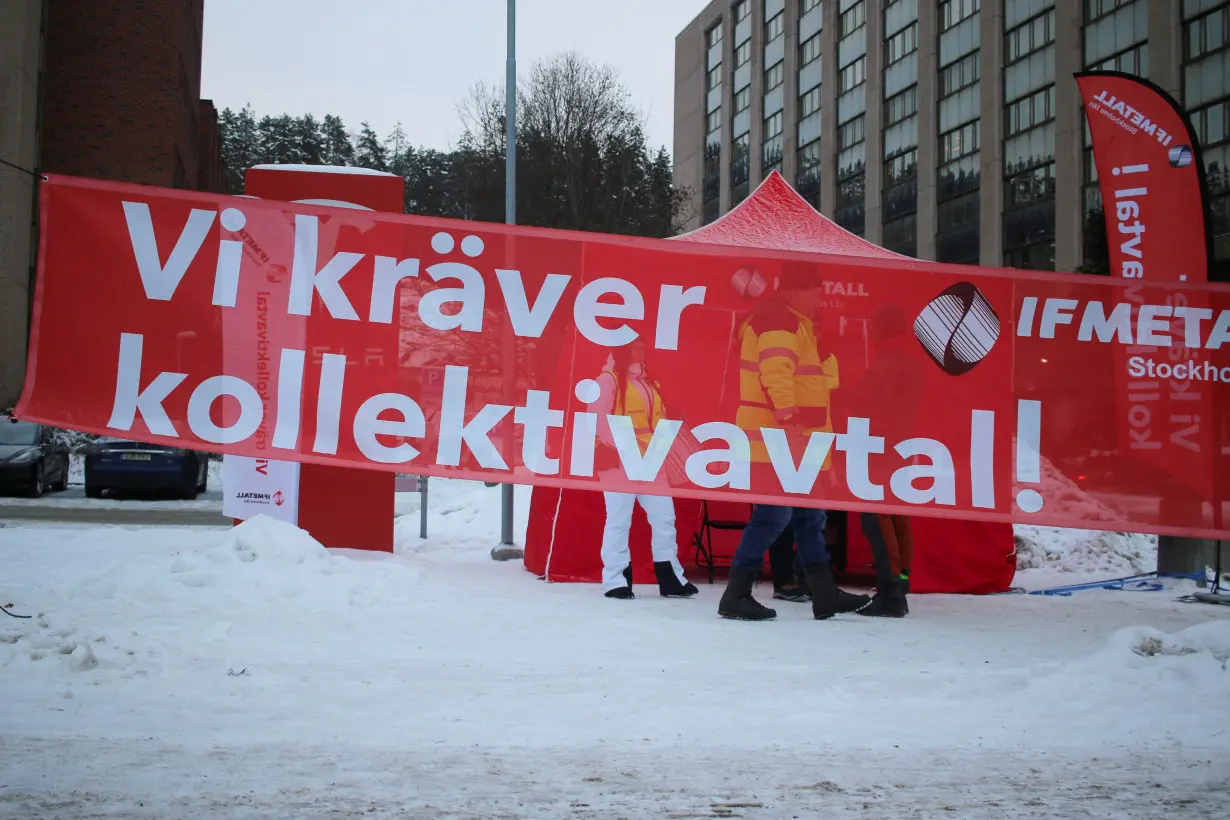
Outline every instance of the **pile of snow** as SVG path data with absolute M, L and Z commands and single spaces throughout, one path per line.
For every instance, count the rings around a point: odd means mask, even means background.
M 1210 695 L 1230 698 L 1230 619 L 1208 620 L 1171 634 L 1145 625 L 1125 628 L 1112 635 L 1104 649 L 1071 666 L 1070 674 L 1098 680 L 1099 689 L 1112 690 L 1116 683 L 1146 685 L 1156 694 L 1165 689 L 1174 690 L 1177 695 Z
M 398 601 L 416 582 L 417 574 L 412 568 L 393 562 L 372 563 L 347 557 L 346 551 L 330 552 L 306 532 L 290 524 L 260 515 L 227 531 L 216 543 L 202 548 L 181 550 L 173 556 L 164 572 L 152 573 L 142 582 L 147 594 L 164 594 L 193 608 L 222 606 L 235 613 L 293 606 L 296 615 L 321 616 L 352 620 L 366 610 Z
M 1155 571 L 1157 558 L 1157 536 L 1143 534 L 1021 525 L 1014 526 L 1018 571 L 1043 569 L 1075 576 L 1103 578 L 1123 576 Z

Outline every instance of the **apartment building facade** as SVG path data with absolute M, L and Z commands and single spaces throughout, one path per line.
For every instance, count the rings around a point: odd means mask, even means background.
M 1112 68 L 1146 77 L 1183 103 L 1203 145 L 1220 279 L 1230 271 L 1230 0 L 713 0 L 676 39 L 674 148 L 676 183 L 691 191 L 689 229 L 712 221 L 742 200 L 770 172 L 777 169 L 821 212 L 854 233 L 903 254 L 946 262 L 1057 270 L 1097 267 L 1101 201 L 1074 71 Z

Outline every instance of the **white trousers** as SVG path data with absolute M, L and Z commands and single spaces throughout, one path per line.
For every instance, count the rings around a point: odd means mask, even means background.
M 686 583 L 683 569 L 678 560 L 673 498 L 669 497 L 608 492 L 604 492 L 606 515 L 601 551 L 603 566 L 603 592 L 626 585 L 623 571 L 630 565 L 629 534 L 635 505 L 639 502 L 646 515 L 652 531 L 651 549 L 654 562 L 669 562 L 681 583 Z

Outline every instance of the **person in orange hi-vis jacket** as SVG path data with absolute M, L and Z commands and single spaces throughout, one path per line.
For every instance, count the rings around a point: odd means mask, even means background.
M 822 356 L 812 316 L 821 298 L 819 267 L 803 263 L 786 263 L 771 299 L 755 310 L 739 329 L 740 373 L 740 400 L 735 423 L 748 434 L 753 465 L 770 462 L 760 429 L 779 428 L 800 436 L 820 431 L 831 432 L 830 394 L 840 386 L 836 356 Z M 835 614 L 855 611 L 870 602 L 870 597 L 846 592 L 835 585 L 823 533 L 827 514 L 821 509 L 755 504 L 732 561 L 728 584 L 719 604 L 720 617 L 745 620 L 771 620 L 777 613 L 755 600 L 751 593 L 764 561 L 765 552 L 787 526 L 793 526 L 797 547 L 811 594 L 814 618 L 827 619 Z M 827 456 L 822 469 L 830 469 L 832 459 Z
M 673 497 L 605 491 L 606 517 L 601 548 L 604 593 L 608 598 L 633 599 L 629 534 L 635 504 L 640 503 L 651 526 L 651 548 L 656 578 L 662 597 L 690 597 L 697 594 L 697 588 L 686 579 L 678 557 Z M 615 349 L 598 381 L 601 391 L 598 399 L 586 409 L 600 416 L 598 428 L 600 448 L 595 460 L 600 474 L 622 475 L 607 415 L 626 416 L 631 421 L 641 453 L 646 453 L 658 420 L 664 417 L 665 409 L 660 390 L 648 373 L 645 362 L 645 343 L 639 340 L 626 347 Z

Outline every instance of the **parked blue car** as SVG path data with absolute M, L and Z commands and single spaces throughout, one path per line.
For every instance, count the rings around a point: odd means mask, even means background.
M 208 488 L 208 460 L 206 455 L 195 451 L 153 444 L 140 443 L 113 438 L 101 438 L 87 450 L 85 465 L 85 490 L 88 497 L 98 498 L 108 491 L 170 492 L 181 498 L 194 499 Z
M 39 497 L 48 489 L 61 491 L 66 488 L 69 475 L 69 456 L 67 447 L 57 441 L 52 428 L 41 425 L 18 421 L 7 416 L 0 416 L 0 488 L 20 490 L 34 497 Z

